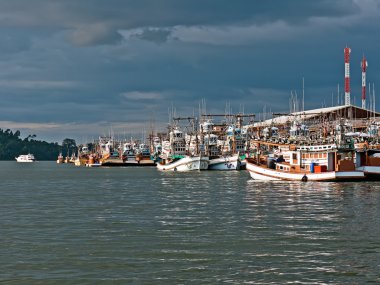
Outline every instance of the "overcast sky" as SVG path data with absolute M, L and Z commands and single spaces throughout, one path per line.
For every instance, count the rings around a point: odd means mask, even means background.
M 140 133 L 154 120 L 156 129 L 163 130 L 168 120 L 168 109 L 174 106 L 178 114 L 188 116 L 198 109 L 199 103 L 204 97 L 209 113 L 224 113 L 226 104 L 230 104 L 233 112 L 262 113 L 264 109 L 275 112 L 288 112 L 291 91 L 302 94 L 302 78 L 305 77 L 305 109 L 337 104 L 337 84 L 343 91 L 344 73 L 343 49 L 347 44 L 351 49 L 351 71 L 352 99 L 356 105 L 360 105 L 361 87 L 360 61 L 364 53 L 369 63 L 367 77 L 368 81 L 378 84 L 380 77 L 380 1 L 370 0 L 284 0 L 255 1 L 251 0 L 46 0 L 0 0 L 0 128 L 20 129 L 23 137 L 35 133 L 38 139 L 61 142 L 67 137 L 83 142 L 111 132 L 123 134 Z

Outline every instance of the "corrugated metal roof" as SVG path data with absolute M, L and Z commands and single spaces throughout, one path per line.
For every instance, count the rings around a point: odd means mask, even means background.
M 321 114 L 336 113 L 337 111 L 341 111 L 348 108 L 352 108 L 355 114 L 362 114 L 367 115 L 359 118 L 367 118 L 369 110 L 363 109 L 360 107 L 351 105 L 345 106 L 347 105 L 340 105 L 342 106 L 337 106 L 308 110 L 300 112 L 295 112 L 288 115 L 285 115 L 266 120 L 261 122 L 257 122 L 253 124 L 245 127 L 255 127 L 273 125 L 279 125 L 284 124 L 290 121 L 292 121 L 297 117 L 301 119 L 308 119 L 319 116 Z M 380 117 L 380 113 L 375 112 L 375 117 Z M 357 118 L 359 116 L 354 116 Z

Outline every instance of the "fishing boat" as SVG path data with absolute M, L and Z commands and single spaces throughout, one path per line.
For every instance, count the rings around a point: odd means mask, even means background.
M 24 155 L 19 155 L 19 156 L 15 158 L 17 162 L 27 163 L 34 162 L 35 162 L 35 158 L 34 155 L 29 153 L 30 154 Z
M 380 180 L 380 154 L 379 131 L 379 127 L 378 123 L 374 122 L 370 122 L 370 123 L 364 132 L 355 132 L 348 134 L 355 139 L 355 148 L 356 152 L 355 156 L 356 164 L 356 169 L 363 172 L 368 180 Z
M 153 161 L 152 156 L 150 152 L 150 149 L 148 145 L 144 143 L 141 143 L 138 148 L 136 152 L 136 161 L 138 162 L 139 166 L 155 166 L 156 164 L 154 160 Z
M 109 153 L 104 155 L 100 160 L 102 166 L 122 166 L 123 164 L 123 160 L 120 156 L 119 152 L 116 150 L 114 150 Z
M 380 180 L 380 148 L 378 149 L 361 149 L 363 150 L 358 149 L 356 153 L 356 170 L 361 171 L 365 174 L 366 178 L 367 178 L 371 180 Z
M 163 143 L 163 153 L 161 156 L 161 161 L 157 165 L 157 169 L 163 171 L 183 171 L 206 170 L 208 169 L 209 157 L 201 154 L 199 150 L 199 141 L 197 135 L 186 135 L 179 129 L 177 125 L 173 126 L 169 134 L 169 144 Z
M 210 129 L 208 126 L 212 124 L 208 121 L 206 127 L 203 127 L 203 129 L 209 132 L 203 136 L 205 148 L 205 152 L 209 157 L 209 163 L 208 170 L 240 170 L 241 162 L 239 158 L 239 153 L 233 153 L 237 150 L 235 148 L 231 149 L 224 153 L 221 152 L 221 148 L 218 145 L 218 139 L 219 137 L 215 134 L 210 133 Z M 226 144 L 223 139 L 220 145 Z
M 363 171 L 359 171 L 355 168 L 354 157 L 354 152 L 351 146 L 342 147 L 335 144 L 321 145 L 304 145 L 300 146 L 292 145 L 283 145 L 265 142 L 257 142 L 257 151 L 254 157 L 246 158 L 247 163 L 246 168 L 249 172 L 251 177 L 256 180 L 277 180 L 300 181 L 337 181 L 360 180 L 365 177 Z
M 64 162 L 64 158 L 61 152 L 59 154 L 56 162 L 59 164 L 65 163 Z
M 241 161 L 238 153 L 245 153 L 245 140 L 241 128 L 242 122 L 238 120 L 238 127 L 234 124 L 227 125 L 224 123 L 214 124 L 211 119 L 212 116 L 220 116 L 218 115 L 204 115 L 203 118 L 204 122 L 200 124 L 201 147 L 202 151 L 204 148 L 204 154 L 209 157 L 209 170 L 240 170 L 241 166 Z
M 313 132 L 302 119 L 296 116 L 293 120 L 293 124 L 288 133 L 282 128 L 284 131 L 281 136 L 275 139 L 262 137 L 259 130 L 259 136 L 255 137 L 253 143 L 255 151 L 246 159 L 247 163 L 246 167 L 253 179 L 262 180 L 280 180 L 303 181 L 337 181 L 360 180 L 365 178 L 364 171 L 357 169 L 356 161 L 356 156 L 355 141 L 350 134 L 352 130 L 352 125 L 345 118 L 341 118 L 332 126 L 328 128 L 324 125 L 313 128 Z
M 167 171 L 177 171 L 181 172 L 186 171 L 203 170 L 207 170 L 208 168 L 209 161 L 208 157 L 196 156 L 192 156 L 187 155 L 183 156 L 176 156 L 178 157 L 173 156 L 172 158 L 168 159 L 162 159 L 162 161 L 156 165 L 158 170 Z
M 231 155 L 221 156 L 214 158 L 210 157 L 209 162 L 208 169 L 211 170 L 240 170 L 241 164 L 239 154 L 234 154 L 236 155 Z
M 102 164 L 97 157 L 91 154 L 90 153 L 88 160 L 85 165 L 87 167 L 98 167 L 102 166 Z

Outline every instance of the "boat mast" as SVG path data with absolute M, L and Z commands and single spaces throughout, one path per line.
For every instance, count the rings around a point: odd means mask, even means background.
M 302 90 L 302 112 L 304 112 L 304 76 L 302 80 L 303 85 Z

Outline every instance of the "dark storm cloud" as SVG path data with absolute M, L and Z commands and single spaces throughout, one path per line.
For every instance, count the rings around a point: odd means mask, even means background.
M 163 43 L 167 41 L 171 33 L 171 31 L 166 29 L 145 29 L 139 34 L 135 34 L 136 37 L 140 39 L 145 40 L 151 41 L 157 43 Z
M 268 111 L 287 111 L 290 91 L 301 94 L 302 78 L 305 78 L 305 106 L 312 108 L 331 103 L 331 93 L 335 92 L 338 82 L 343 87 L 343 48 L 347 43 L 352 49 L 352 80 L 353 96 L 359 97 L 361 79 L 359 62 L 364 51 L 369 62 L 367 79 L 373 83 L 380 79 L 376 70 L 380 63 L 377 53 L 380 43 L 373 38 L 379 31 L 379 3 L 371 0 L 351 1 L 309 1 L 299 0 L 289 1 L 271 0 L 267 1 L 219 0 L 187 1 L 182 0 L 100 1 L 13 0 L 0 2 L 0 114 L 0 127 L 20 127 L 24 121 L 26 127 L 59 141 L 67 136 L 98 135 L 110 128 L 139 133 L 153 118 L 164 130 L 168 116 L 168 109 L 175 108 L 178 114 L 189 115 L 197 112 L 199 102 L 205 97 L 209 112 L 222 113 L 228 104 L 234 113 L 243 109 L 248 113 Z
M 70 30 L 69 37 L 72 43 L 79 45 L 88 45 L 110 43 L 117 43 L 121 38 L 117 30 L 153 27 L 192 26 L 213 25 L 246 24 L 252 23 L 261 24 L 280 20 L 291 23 L 303 22 L 312 17 L 338 17 L 358 13 L 359 9 L 353 1 L 347 0 L 335 1 L 321 0 L 309 1 L 299 0 L 283 1 L 271 0 L 267 1 L 225 0 L 208 0 L 198 1 L 164 0 L 159 1 L 149 0 L 107 0 L 80 1 L 72 0 L 63 1 L 39 0 L 32 1 L 24 0 L 14 0 L 0 3 L 0 26 L 33 27 L 49 27 Z M 158 34 L 153 35 L 152 30 L 144 30 L 148 40 L 154 35 L 156 41 Z

